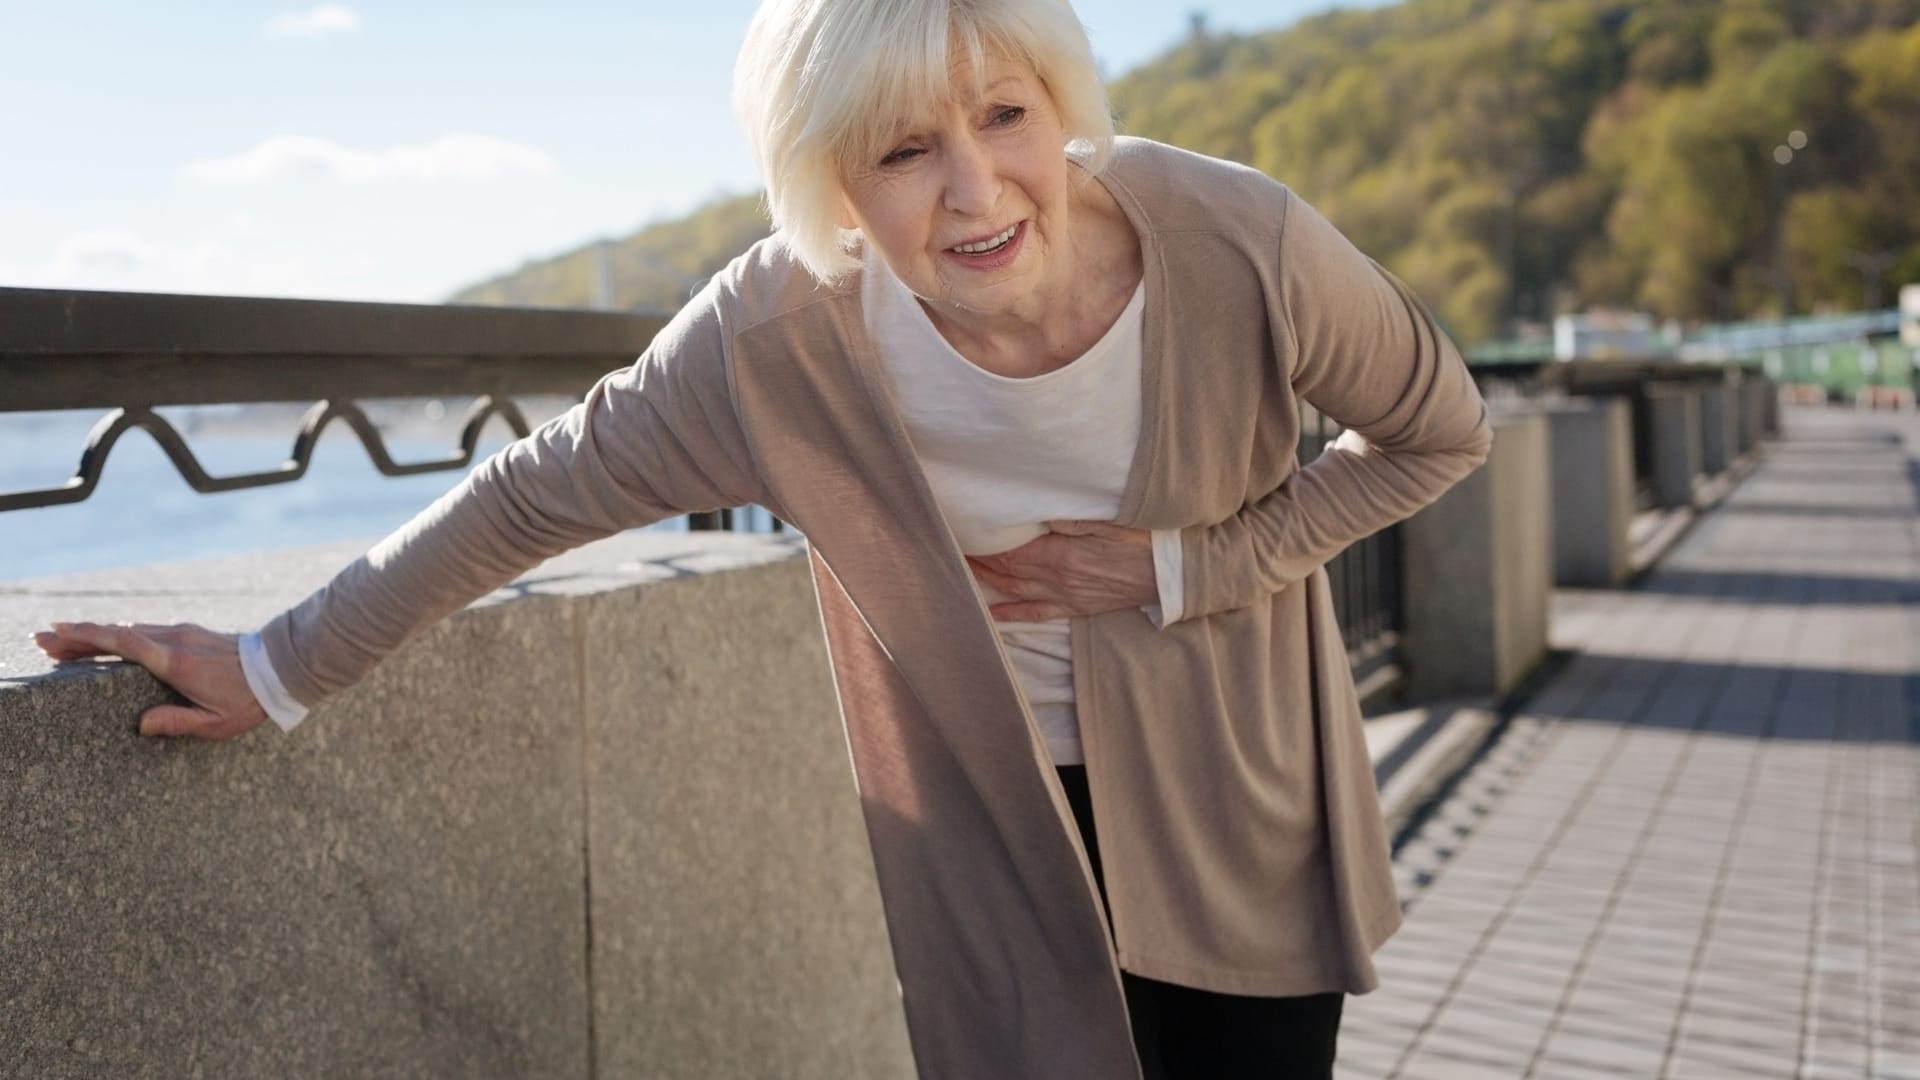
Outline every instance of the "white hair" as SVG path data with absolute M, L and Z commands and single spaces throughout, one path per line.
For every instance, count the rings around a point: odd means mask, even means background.
M 905 121 L 930 113 L 952 97 L 954 60 L 964 56 L 981 85 L 990 59 L 1000 56 L 1026 64 L 1048 89 L 1072 148 L 1091 174 L 1105 164 L 1114 136 L 1113 122 L 1085 30 L 1067 0 L 765 0 L 754 16 L 735 68 L 733 106 L 763 177 L 772 221 L 798 259 L 819 281 L 832 281 L 858 265 L 848 248 L 853 234 L 838 228 L 847 163 L 878 160 Z

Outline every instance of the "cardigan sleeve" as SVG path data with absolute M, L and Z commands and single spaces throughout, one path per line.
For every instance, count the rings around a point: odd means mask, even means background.
M 733 400 L 727 366 L 728 327 L 713 284 L 661 332 L 636 364 L 603 377 L 579 405 L 489 459 L 458 486 L 351 564 L 306 600 L 265 624 L 260 634 L 273 669 L 293 697 L 306 706 L 353 683 L 415 633 L 510 581 L 547 558 L 601 537 L 684 513 L 766 501 Z
M 1288 192 L 1280 235 L 1279 268 L 1270 292 L 1277 349 L 1294 393 L 1347 429 L 1325 451 L 1273 490 L 1223 522 L 1184 529 L 1186 616 L 1191 617 L 1249 606 L 1304 578 L 1352 543 L 1410 516 L 1479 466 L 1488 455 L 1492 439 L 1486 408 L 1458 351 L 1407 287 L 1365 256 L 1303 200 Z

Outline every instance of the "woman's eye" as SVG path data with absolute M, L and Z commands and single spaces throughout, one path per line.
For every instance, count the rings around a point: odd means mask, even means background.
M 1026 111 L 1024 107 L 1006 107 L 995 111 L 992 118 L 994 123 L 1004 126 L 1012 125 L 1023 119 Z
M 899 148 L 889 153 L 882 158 L 880 164 L 884 166 L 903 164 L 918 156 L 923 152 L 921 148 L 908 146 Z

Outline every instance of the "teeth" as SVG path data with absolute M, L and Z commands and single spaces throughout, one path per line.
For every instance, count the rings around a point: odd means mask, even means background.
M 981 254 L 996 250 L 1010 241 L 1017 230 L 1018 226 L 1011 227 L 1001 234 L 986 241 L 981 242 L 958 245 L 951 249 L 957 252 L 968 254 Z

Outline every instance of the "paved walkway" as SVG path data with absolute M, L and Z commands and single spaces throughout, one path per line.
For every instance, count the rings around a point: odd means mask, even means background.
M 1920 604 L 1920 420 L 1811 409 L 1788 413 L 1785 440 L 1632 591 L 1557 594 L 1554 639 L 1571 657 L 1441 805 L 1397 859 L 1409 924 L 1379 955 L 1383 989 L 1351 1001 L 1340 1048 L 1342 1080 L 1844 1077 L 1920 1080 Z

